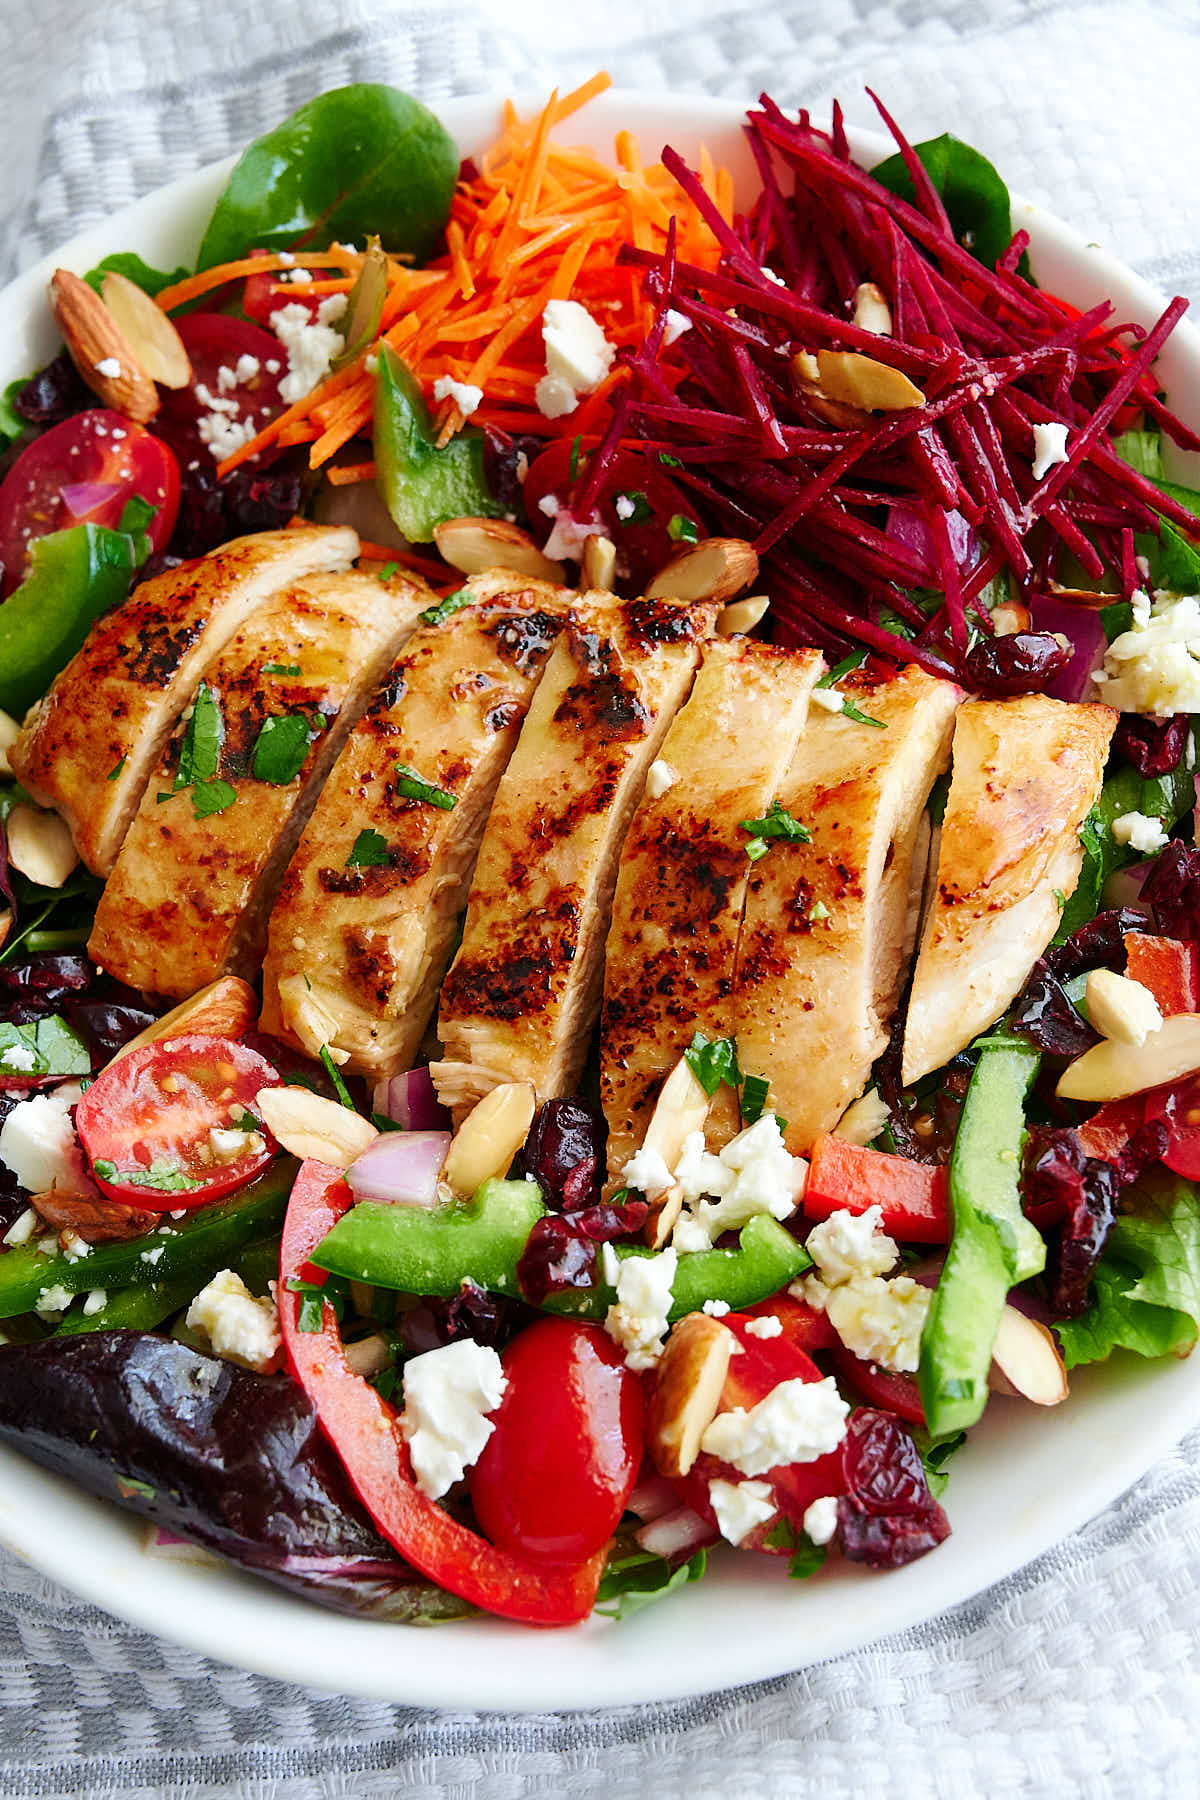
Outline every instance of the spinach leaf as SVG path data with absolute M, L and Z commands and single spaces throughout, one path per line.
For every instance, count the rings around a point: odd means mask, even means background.
M 284 122 L 249 146 L 238 162 L 207 226 L 197 263 L 202 270 L 243 255 L 249 248 L 325 247 L 335 239 L 362 242 L 370 232 L 378 235 L 386 249 L 425 258 L 433 251 L 448 217 L 460 160 L 454 141 L 433 114 L 413 98 L 387 85 L 362 83 L 335 89 L 309 101 Z
M 83 278 L 97 293 L 101 292 L 105 273 L 116 273 L 122 275 L 151 297 L 155 297 L 165 289 L 187 278 L 191 271 L 181 266 L 170 272 L 157 269 L 146 263 L 136 252 L 120 252 L 105 257 L 92 269 Z
M 599 1584 L 595 1611 L 605 1616 L 620 1620 L 629 1618 L 647 1606 L 684 1586 L 702 1578 L 706 1570 L 707 1552 L 701 1549 L 689 1560 L 673 1570 L 665 1559 L 641 1550 L 633 1550 L 626 1554 L 617 1553 L 610 1561 Z
M 949 133 L 913 146 L 942 200 L 957 240 L 982 263 L 991 269 L 1008 247 L 1012 237 L 1011 206 L 1008 189 L 990 161 L 979 152 Z M 870 173 L 887 189 L 911 204 L 915 201 L 915 188 L 899 151 L 876 166 Z
M 91 1057 L 81 1037 L 63 1018 L 55 1015 L 22 1026 L 0 1021 L 0 1080 L 6 1074 L 39 1077 L 52 1075 L 75 1076 L 91 1073 Z

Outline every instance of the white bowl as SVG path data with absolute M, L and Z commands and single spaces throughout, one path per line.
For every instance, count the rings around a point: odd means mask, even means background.
M 791 1582 L 777 1559 L 718 1554 L 707 1578 L 620 1626 L 598 1619 L 568 1631 L 536 1631 L 489 1619 L 418 1631 L 332 1615 L 239 1572 L 150 1559 L 144 1552 L 142 1523 L 43 1471 L 10 1450 L 0 1450 L 0 1541 L 88 1600 L 148 1630 L 265 1675 L 366 1697 L 426 1705 L 515 1711 L 601 1706 L 688 1695 L 785 1673 L 913 1625 L 965 1600 L 1043 1552 L 1109 1504 L 1200 1419 L 1200 1358 L 1151 1364 L 1120 1355 L 1107 1365 L 1076 1373 L 1069 1403 L 1047 1412 L 999 1398 L 953 1463 L 947 1501 L 954 1534 L 935 1553 L 900 1571 L 880 1575 L 843 1564 L 809 1583 Z M 67 244 L 0 293 L 0 386 L 33 368 L 56 348 L 44 284 L 58 263 L 82 272 L 107 252 L 132 248 L 161 266 L 190 261 L 230 164 L 221 164 L 166 187 Z M 638 131 L 647 157 L 669 142 L 688 155 L 703 141 L 749 187 L 753 175 L 739 129 L 741 109 L 726 101 L 615 92 L 602 96 L 562 129 L 562 137 L 607 152 L 619 126 Z M 1013 223 L 1030 231 L 1033 266 L 1043 284 L 1083 308 L 1108 295 L 1122 318 L 1150 324 L 1164 302 L 1145 282 L 1042 210 L 1016 201 Z M 1157 366 L 1172 403 L 1193 425 L 1200 424 L 1200 335 L 1186 324 L 1177 328 Z M 466 153 L 486 146 L 499 121 L 498 101 L 468 98 L 438 108 Z M 861 138 L 855 148 L 868 163 L 887 150 L 881 139 Z

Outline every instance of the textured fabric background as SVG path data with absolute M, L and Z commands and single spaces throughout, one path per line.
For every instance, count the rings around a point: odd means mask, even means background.
M 988 1800 L 1027 1795 L 1189 1800 L 1197 1793 L 1195 1721 L 1200 1714 L 1200 1432 L 1098 1521 L 1036 1565 L 927 1627 L 787 1679 L 673 1706 L 514 1720 L 463 1713 L 439 1715 L 303 1692 L 217 1666 L 125 1627 L 8 1560 L 0 1560 L 0 1790 L 5 1796 L 106 1795 L 304 1800 L 338 1796 L 605 1795 L 608 1800 L 708 1800 L 712 1796 L 828 1796 L 830 1800 Z M 950 127 L 988 151 L 1014 187 L 1061 212 L 1168 289 L 1200 296 L 1200 226 L 1194 194 L 1200 159 L 1200 11 L 1193 0 L 1127 6 L 1099 0 L 792 0 L 776 8 L 717 0 L 611 0 L 604 6 L 543 0 L 391 6 L 371 0 L 0 0 L 0 273 L 9 274 L 73 231 L 168 179 L 227 153 L 322 88 L 357 79 L 388 79 L 432 101 L 459 92 L 572 83 L 604 65 L 625 85 L 751 97 L 765 85 L 783 102 L 820 106 L 837 92 L 854 122 L 872 120 L 862 85 L 873 84 L 915 137 Z

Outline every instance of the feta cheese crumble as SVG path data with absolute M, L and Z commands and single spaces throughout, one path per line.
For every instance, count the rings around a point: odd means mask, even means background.
M 897 1244 L 882 1231 L 882 1208 L 875 1205 L 857 1214 L 844 1207 L 836 1211 L 809 1232 L 805 1247 L 813 1260 L 820 1279 L 826 1286 L 833 1287 L 859 1276 L 876 1276 L 884 1274 L 895 1266 L 899 1255 Z
M 574 411 L 581 396 L 594 391 L 609 373 L 615 354 L 615 346 L 608 342 L 601 328 L 584 306 L 573 300 L 550 300 L 543 313 L 542 334 L 546 358 L 546 375 L 536 384 L 535 399 L 539 409 L 547 418 L 556 418 Z
M 40 1289 L 34 1309 L 40 1317 L 58 1318 L 69 1308 L 73 1295 L 62 1284 Z
M 37 1053 L 28 1045 L 18 1043 L 8 1046 L 0 1055 L 0 1067 L 16 1071 L 27 1072 L 35 1068 L 38 1061 Z
M 1120 711 L 1143 713 L 1161 717 L 1200 710 L 1200 597 L 1193 595 L 1178 596 L 1159 591 L 1148 609 L 1135 608 L 1132 627 L 1109 643 L 1102 668 L 1093 675 L 1098 698 Z
M 780 1221 L 790 1216 L 800 1200 L 807 1174 L 807 1164 L 787 1151 L 775 1114 L 765 1113 L 755 1123 L 738 1134 L 715 1156 L 706 1150 L 702 1131 L 689 1134 L 674 1175 L 688 1205 L 676 1224 L 672 1239 L 677 1249 L 687 1251 L 710 1249 L 721 1232 L 736 1230 L 758 1214 L 767 1213 Z
M 279 382 L 279 393 L 285 404 L 292 405 L 310 393 L 329 372 L 332 361 L 344 348 L 344 337 L 333 327 L 346 311 L 347 298 L 346 294 L 332 294 L 322 301 L 314 318 L 309 308 L 298 302 L 291 302 L 270 315 L 271 330 L 288 353 L 288 374 Z
M 439 401 L 450 399 L 454 401 L 464 418 L 471 417 L 483 400 L 483 390 L 476 385 L 460 382 L 449 376 L 441 376 L 434 383 L 434 398 Z
M 262 1153 L 265 1148 L 265 1140 L 261 1132 L 211 1126 L 208 1136 L 208 1144 L 214 1158 L 218 1162 L 232 1161 L 244 1156 L 254 1156 Z
M 94 370 L 103 377 L 112 379 L 119 377 L 122 371 L 119 359 L 113 356 L 108 356 L 94 363 Z
M 701 1311 L 711 1317 L 723 1317 L 731 1311 L 731 1303 L 718 1299 L 708 1299 L 703 1304 Z
M 663 344 L 668 347 L 677 341 L 684 333 L 692 328 L 692 322 L 687 316 L 675 309 L 668 308 L 665 315 L 664 322 Z
M 90 1191 L 81 1153 L 70 1117 L 70 1110 L 83 1095 L 78 1083 L 68 1083 L 48 1093 L 38 1093 L 14 1106 L 0 1126 L 0 1161 L 15 1176 L 20 1186 L 31 1193 L 43 1193 L 55 1188 L 80 1193 Z
M 844 710 L 845 702 L 845 696 L 834 687 L 815 688 L 810 695 L 810 702 L 830 713 L 839 714 Z
M 1163 848 L 1168 841 L 1168 835 L 1159 819 L 1135 810 L 1118 816 L 1113 820 L 1111 829 L 1114 840 L 1143 854 L 1151 854 Z
M 496 1350 L 465 1338 L 408 1359 L 403 1376 L 404 1409 L 400 1419 L 418 1486 L 432 1499 L 438 1498 L 457 1482 L 481 1454 L 495 1426 L 488 1416 L 499 1404 L 508 1385 Z
M 721 1535 L 729 1544 L 738 1545 L 756 1526 L 767 1523 L 774 1515 L 776 1508 L 770 1484 L 762 1481 L 729 1482 L 718 1477 L 709 1483 L 708 1497 Z
M 830 1542 L 836 1532 L 838 1520 L 838 1504 L 836 1496 L 824 1496 L 815 1500 L 806 1508 L 802 1522 L 804 1531 L 814 1545 L 822 1546 Z
M 274 1365 L 281 1347 L 275 1304 L 270 1298 L 255 1298 L 236 1271 L 225 1269 L 219 1271 L 191 1303 L 186 1316 L 186 1327 L 207 1337 L 214 1353 L 226 1360 L 259 1373 Z M 143 1260 L 149 1260 L 149 1253 L 143 1253 Z
M 833 1376 L 817 1381 L 794 1379 L 781 1382 L 751 1409 L 735 1408 L 718 1414 L 706 1429 L 701 1440 L 701 1449 L 749 1476 L 756 1476 L 783 1464 L 812 1462 L 836 1449 L 844 1438 L 850 1407 L 840 1396 Z
M 1068 461 L 1066 446 L 1068 427 L 1056 421 L 1034 425 L 1034 458 L 1032 472 L 1035 480 L 1042 480 L 1053 466 Z
M 85 1316 L 94 1316 L 103 1310 L 107 1304 L 107 1293 L 105 1289 L 98 1288 L 90 1291 L 84 1301 L 82 1311 Z
M 623 1185 L 637 1189 L 650 1199 L 672 1187 L 674 1178 L 672 1172 L 659 1151 L 653 1147 L 641 1146 L 624 1165 L 621 1176 Z
M 627 494 L 621 493 L 616 496 L 614 503 L 614 509 L 619 519 L 623 522 L 627 522 L 634 517 L 637 509 L 635 501 Z
M 748 1334 L 763 1340 L 768 1340 L 782 1335 L 783 1326 L 781 1320 L 777 1316 L 768 1314 L 753 1318 L 745 1328 Z
M 672 1302 L 672 1289 L 678 1262 L 676 1250 L 669 1248 L 656 1255 L 617 1258 L 610 1245 L 605 1244 L 602 1265 L 606 1280 L 616 1288 L 616 1304 L 609 1308 L 605 1321 L 606 1332 L 624 1349 L 626 1365 L 636 1371 L 652 1368 L 661 1356 Z
M 887 1281 L 878 1276 L 858 1276 L 830 1290 L 825 1309 L 844 1346 L 859 1358 L 898 1372 L 914 1373 L 919 1365 L 921 1335 L 932 1299 L 932 1291 L 904 1275 Z
M 676 770 L 662 758 L 653 761 L 648 771 L 645 788 L 647 796 L 653 800 L 662 796 L 674 785 L 678 778 Z

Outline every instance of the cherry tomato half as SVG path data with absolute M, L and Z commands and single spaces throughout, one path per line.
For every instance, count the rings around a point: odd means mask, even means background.
M 628 587 L 639 591 L 683 545 L 671 537 L 668 527 L 673 516 L 691 519 L 699 527 L 695 505 L 654 458 L 623 451 L 614 458 L 594 507 L 617 549 L 617 573 Z M 532 533 L 543 543 L 552 528 L 552 520 L 540 507 L 541 500 L 551 493 L 564 505 L 571 485 L 572 444 L 566 437 L 549 446 L 531 464 L 522 489 Z M 622 520 L 615 503 L 620 496 L 634 508 L 633 516 Z
M 37 437 L 19 456 L 0 486 L 0 559 L 3 563 L 5 594 L 17 586 L 27 573 L 28 547 L 33 539 L 79 524 L 90 523 L 115 528 L 128 501 L 138 495 L 158 509 L 146 528 L 154 552 L 164 549 L 174 527 L 179 503 L 180 473 L 172 451 L 148 431 L 114 410 L 97 408 L 74 415 Z
M 193 461 L 210 470 L 220 460 L 201 436 L 199 420 L 216 412 L 240 428 L 248 422 L 256 432 L 283 409 L 278 384 L 287 371 L 287 354 L 277 339 L 259 325 L 219 313 L 197 312 L 174 321 L 187 351 L 193 374 L 192 383 L 179 390 L 163 391 L 161 407 L 153 429 L 171 445 L 185 471 Z
M 499 1548 L 553 1561 L 579 1561 L 601 1548 L 614 1531 L 636 1479 L 642 1455 L 643 1405 L 641 1384 L 602 1327 L 546 1317 L 517 1335 L 502 1357 L 508 1387 L 493 1418 L 494 1431 L 470 1474 L 471 1495 L 481 1527 Z
M 1171 1170 L 1190 1179 L 1200 1179 L 1200 1076 L 1195 1076 L 1167 1088 L 1156 1090 L 1145 1096 L 1147 1121 L 1162 1121 L 1168 1128 L 1169 1143 L 1161 1161 Z
M 76 1128 L 98 1185 L 113 1198 L 151 1210 L 193 1208 L 207 1203 L 247 1183 L 268 1163 L 278 1147 L 256 1112 L 255 1098 L 262 1087 L 278 1085 L 281 1077 L 265 1057 L 237 1042 L 198 1032 L 141 1047 L 109 1064 L 85 1092 L 76 1112 Z
M 302 304 L 314 317 L 324 296 L 308 293 L 308 283 L 293 283 L 289 277 L 290 272 L 285 270 L 253 275 L 247 278 L 242 296 L 242 308 L 248 318 L 269 327 L 272 315 L 282 307 L 294 303 Z M 268 254 L 261 251 L 250 251 L 251 257 Z

